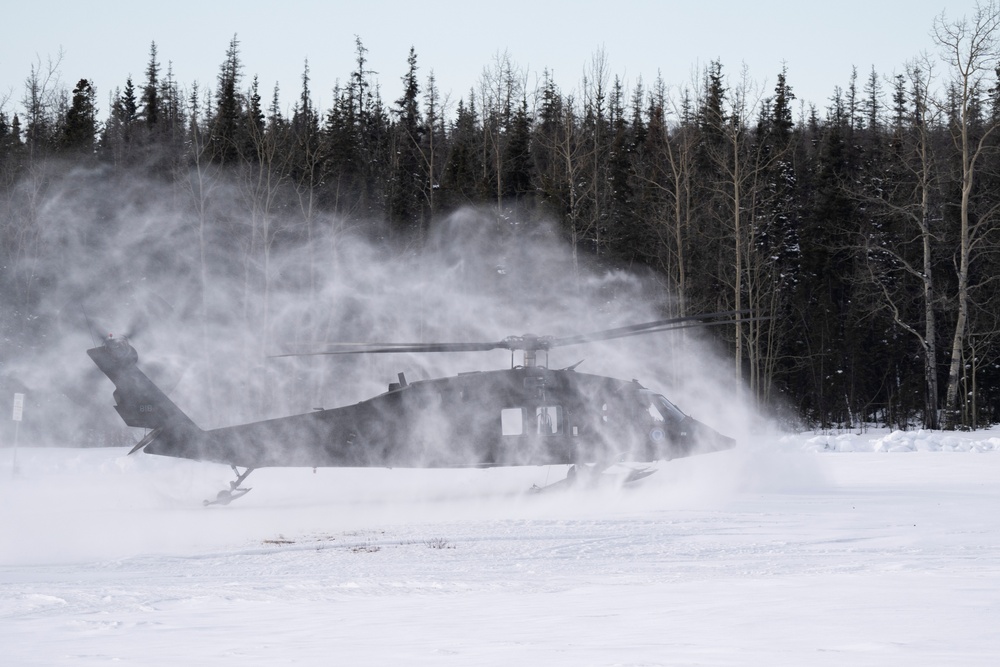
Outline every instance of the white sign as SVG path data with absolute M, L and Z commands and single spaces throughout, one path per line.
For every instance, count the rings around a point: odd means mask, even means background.
M 17 422 L 22 421 L 22 417 L 24 401 L 24 394 L 20 393 L 14 393 L 13 412 L 13 420 Z

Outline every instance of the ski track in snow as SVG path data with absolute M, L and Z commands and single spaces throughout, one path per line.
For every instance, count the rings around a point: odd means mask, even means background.
M 11 450 L 0 450 L 0 640 L 2 665 L 194 664 L 627 665 L 994 665 L 1000 645 L 1000 433 L 872 433 L 800 434 L 746 439 L 737 450 L 659 464 L 657 473 L 630 489 L 604 488 L 531 495 L 525 489 L 564 477 L 564 467 L 479 470 L 276 469 L 257 470 L 246 482 L 255 490 L 229 507 L 202 507 L 231 477 L 227 467 L 105 450 L 19 448 L 17 475 L 11 475 Z

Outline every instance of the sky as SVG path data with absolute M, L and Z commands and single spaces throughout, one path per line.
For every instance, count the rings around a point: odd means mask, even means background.
M 769 95 L 783 65 L 796 98 L 825 109 L 836 85 L 846 89 L 854 66 L 861 84 L 873 69 L 886 78 L 902 72 L 906 62 L 923 52 L 935 52 L 930 33 L 935 17 L 945 10 L 951 19 L 972 13 L 974 0 L 841 0 L 835 4 L 772 0 L 699 2 L 666 0 L 507 0 L 497 3 L 437 0 L 368 0 L 206 1 L 176 0 L 164 4 L 110 1 L 19 3 L 4 9 L 5 32 L 0 43 L 0 101 L 6 100 L 5 111 L 16 110 L 33 63 L 43 69 L 61 53 L 60 82 L 70 90 L 81 77 L 96 83 L 100 112 L 106 113 L 109 95 L 131 75 L 137 84 L 143 80 L 151 42 L 156 42 L 161 64 L 170 63 L 176 80 L 186 89 L 196 80 L 202 88 L 212 87 L 231 38 L 238 36 L 246 84 L 255 73 L 266 101 L 278 83 L 283 108 L 290 109 L 299 91 L 304 62 L 308 58 L 314 102 L 328 108 L 335 84 L 345 81 L 354 67 L 356 35 L 366 46 L 369 68 L 376 72 L 384 101 L 398 99 L 411 45 L 416 51 L 421 85 L 432 70 L 441 93 L 453 104 L 475 87 L 485 70 L 504 52 L 525 74 L 531 89 L 547 68 L 564 94 L 577 90 L 596 53 L 603 52 L 611 75 L 619 75 L 630 91 L 640 79 L 648 85 L 660 74 L 669 86 L 685 85 L 712 60 L 722 61 L 724 74 L 737 78 L 745 65 L 752 79 Z

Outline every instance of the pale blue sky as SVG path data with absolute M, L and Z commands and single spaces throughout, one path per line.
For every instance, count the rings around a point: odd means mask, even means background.
M 795 95 L 824 109 L 835 86 L 847 87 L 852 66 L 857 66 L 861 83 L 873 67 L 886 77 L 902 71 L 906 61 L 934 47 L 929 35 L 935 17 L 944 10 L 955 19 L 972 12 L 973 0 L 842 0 L 824 3 L 778 0 L 694 2 L 639 0 L 510 0 L 488 3 L 437 0 L 393 1 L 209 1 L 174 0 L 166 3 L 130 2 L 21 2 L 3 11 L 5 27 L 0 45 L 0 101 L 7 97 L 6 111 L 15 110 L 32 63 L 64 53 L 60 81 L 70 89 L 80 77 L 95 81 L 102 115 L 106 113 L 108 94 L 131 74 L 137 83 L 143 79 L 150 41 L 156 41 L 163 66 L 170 60 L 176 78 L 185 88 L 195 81 L 211 88 L 233 33 L 239 37 L 246 76 L 258 74 L 264 99 L 270 99 L 275 82 L 280 82 L 283 106 L 290 107 L 299 90 L 304 59 L 309 58 L 314 99 L 325 108 L 336 80 L 345 80 L 354 66 L 354 35 L 360 35 L 388 103 L 398 97 L 410 46 L 416 47 L 421 85 L 432 68 L 440 89 L 454 100 L 465 97 L 497 54 L 506 50 L 513 61 L 527 72 L 532 85 L 547 67 L 565 93 L 577 88 L 595 53 L 603 47 L 610 71 L 631 86 L 640 76 L 649 85 L 660 71 L 668 84 L 682 85 L 712 59 L 721 59 L 726 74 L 736 77 L 745 62 L 752 77 L 771 90 L 784 61 Z

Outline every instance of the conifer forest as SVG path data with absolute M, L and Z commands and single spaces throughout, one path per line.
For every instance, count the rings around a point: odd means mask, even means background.
M 930 28 L 937 50 L 901 63 L 895 73 L 853 70 L 819 102 L 798 100 L 787 70 L 755 74 L 713 61 L 689 82 L 622 81 L 598 51 L 579 82 L 521 70 L 514 54 L 499 53 L 463 94 L 444 95 L 414 49 L 396 74 L 370 72 L 362 38 L 335 89 L 317 97 L 305 62 L 297 91 L 267 90 L 245 66 L 238 36 L 219 48 L 221 63 L 213 85 L 177 81 L 155 43 L 137 59 L 137 80 L 59 82 L 74 64 L 40 60 L 0 103 L 0 369 L 54 335 L 49 294 L 59 268 L 86 259 L 69 257 L 68 233 L 84 248 L 101 245 L 102 219 L 129 220 L 109 207 L 144 212 L 140 191 L 162 193 L 190 224 L 193 275 L 222 263 L 267 284 L 269 253 L 336 235 L 364 237 L 389 257 L 419 250 L 437 220 L 469 207 L 487 217 L 503 245 L 527 244 L 538 226 L 548 226 L 587 270 L 639 272 L 661 288 L 660 317 L 740 310 L 736 325 L 712 330 L 739 382 L 760 408 L 814 428 L 874 424 L 905 428 L 979 428 L 1000 420 L 1000 13 L 992 2 L 962 21 L 939 20 Z M 399 99 L 383 99 L 379 77 L 403 83 Z M 260 306 L 243 304 L 248 317 L 263 317 Z M 51 215 L 55 206 L 76 215 Z

